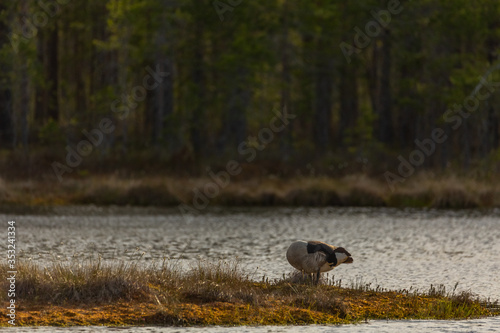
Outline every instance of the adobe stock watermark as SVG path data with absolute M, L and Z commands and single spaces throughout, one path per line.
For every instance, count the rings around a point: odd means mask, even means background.
M 399 0 L 389 0 L 387 4 L 387 10 L 373 10 L 370 12 L 373 18 L 365 24 L 364 31 L 356 25 L 354 28 L 355 34 L 353 38 L 353 43 L 349 44 L 343 41 L 339 45 L 342 52 L 348 63 L 351 63 L 351 58 L 353 54 L 358 54 L 371 44 L 372 38 L 375 38 L 379 36 L 384 28 L 387 28 L 391 21 L 393 15 L 398 15 L 403 11 L 404 7 L 401 5 Z
M 9 32 L 9 38 L 13 49 L 16 54 L 18 53 L 20 43 L 26 44 L 38 34 L 38 30 L 46 26 L 51 18 L 53 18 L 59 14 L 62 10 L 61 6 L 67 5 L 72 0 L 40 0 L 36 1 L 32 1 L 38 6 L 34 12 L 29 18 L 25 16 L 21 18 L 21 21 L 16 32 Z
M 424 163 L 426 159 L 436 152 L 436 146 L 445 142 L 449 138 L 441 127 L 436 127 L 431 132 L 429 137 L 422 140 L 417 139 L 414 141 L 417 148 L 412 151 L 407 158 L 400 155 L 398 157 L 399 165 L 396 172 L 385 171 L 384 176 L 391 191 L 395 191 L 395 186 L 399 183 L 403 183 L 406 179 L 414 174 L 416 169 Z M 480 81 L 474 90 L 464 100 L 461 104 L 455 104 L 443 113 L 443 119 L 445 123 L 450 124 L 454 131 L 460 127 L 465 119 L 469 118 L 478 108 L 481 102 L 487 100 L 500 86 L 500 82 L 487 81 L 487 77 L 493 72 L 493 68 L 480 78 Z M 495 68 L 500 70 L 500 64 Z
M 242 171 L 241 164 L 235 160 L 229 160 L 226 164 L 224 170 L 214 173 L 209 166 L 206 170 L 211 181 L 205 183 L 202 188 L 194 188 L 191 205 L 182 203 L 178 207 L 184 218 L 189 214 L 197 214 L 208 206 L 211 200 L 220 195 L 220 190 L 225 188 L 230 183 L 231 177 L 239 175 Z M 257 136 L 248 136 L 247 139 L 239 144 L 237 150 L 240 156 L 244 157 L 246 162 L 250 163 L 254 161 L 260 151 L 264 150 L 274 139 L 276 134 L 282 132 L 296 116 L 287 112 L 286 105 L 281 112 L 277 110 L 273 110 L 274 116 L 269 122 L 269 126 L 259 130 Z
M 6 309 L 7 311 L 6 316 L 9 318 L 8 323 L 13 326 L 17 325 L 16 324 L 16 307 L 19 306 L 16 302 L 16 278 L 17 272 L 16 267 L 16 221 L 12 220 L 7 222 L 7 265 L 5 266 L 7 270 L 7 276 L 6 280 L 8 281 L 7 287 L 8 285 L 7 297 L 8 297 Z
M 90 156 L 94 149 L 100 146 L 104 139 L 104 135 L 108 135 L 114 132 L 116 126 L 111 117 L 103 117 L 96 127 L 90 131 L 82 130 L 82 133 L 88 140 L 81 140 L 74 146 L 67 145 L 65 149 L 67 151 L 65 163 L 54 161 L 51 165 L 54 172 L 60 182 L 62 182 L 64 173 L 70 173 L 82 163 L 84 157 Z M 122 94 L 120 98 L 115 99 L 110 105 L 111 112 L 121 120 L 127 118 L 131 112 L 137 108 L 138 104 L 146 99 L 147 91 L 151 91 L 157 88 L 169 74 L 168 72 L 162 72 L 159 64 L 154 71 L 149 65 L 144 69 L 149 73 L 143 77 L 142 84 L 135 86 L 131 89 L 129 94 Z
M 219 0 L 215 0 L 212 4 L 215 10 L 219 17 L 220 21 L 224 21 L 224 15 L 227 11 L 232 12 L 235 8 L 241 4 L 243 0 L 226 0 L 227 2 L 228 3 Z

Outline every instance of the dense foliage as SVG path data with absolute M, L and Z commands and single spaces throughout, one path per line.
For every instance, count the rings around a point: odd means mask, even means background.
M 346 160 L 367 160 L 379 170 L 390 170 L 399 178 L 407 171 L 404 167 L 397 169 L 403 159 L 420 168 L 453 168 L 462 170 L 496 163 L 500 141 L 499 47 L 500 43 L 500 3 L 496 0 L 423 0 L 419 1 L 375 0 L 344 1 L 240 0 L 13 0 L 0 2 L 0 148 L 32 152 L 41 148 L 51 149 L 63 164 L 70 149 L 81 155 L 95 153 L 116 155 L 149 150 L 167 160 L 213 160 L 218 156 L 232 156 L 243 161 L 257 153 L 259 159 L 307 165 L 312 162 L 325 167 Z M 45 167 L 51 171 L 50 161 Z

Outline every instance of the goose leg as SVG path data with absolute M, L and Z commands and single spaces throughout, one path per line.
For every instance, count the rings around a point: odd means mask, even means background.
M 320 268 L 319 268 L 316 275 L 316 285 L 319 284 L 320 272 Z

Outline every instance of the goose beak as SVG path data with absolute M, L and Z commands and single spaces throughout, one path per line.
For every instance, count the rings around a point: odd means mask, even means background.
M 348 263 L 346 264 L 353 263 L 353 258 L 352 257 L 348 257 L 343 263 Z

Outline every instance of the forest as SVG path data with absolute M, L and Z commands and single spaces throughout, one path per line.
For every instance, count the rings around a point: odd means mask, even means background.
M 208 171 L 224 168 L 228 161 L 236 160 L 248 175 L 272 174 L 281 177 L 301 175 L 342 176 L 349 173 L 364 173 L 387 182 L 391 187 L 416 172 L 426 171 L 490 176 L 498 172 L 500 136 L 500 3 L 496 0 L 403 0 L 315 1 L 264 0 L 13 0 L 0 2 L 0 132 L 1 170 L 3 177 L 39 178 L 43 175 L 62 181 L 67 178 L 126 170 L 124 174 L 141 173 L 206 176 Z

